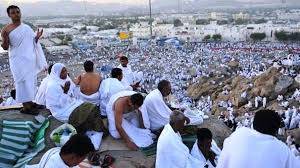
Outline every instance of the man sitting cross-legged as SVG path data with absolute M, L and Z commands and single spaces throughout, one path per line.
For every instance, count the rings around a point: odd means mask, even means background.
M 79 96 L 80 94 L 80 99 L 84 101 L 85 102 L 89 102 L 98 105 L 100 105 L 100 97 L 99 90 L 102 78 L 101 77 L 99 73 L 94 72 L 94 63 L 91 61 L 85 61 L 84 64 L 84 68 L 86 72 L 78 76 L 77 80 L 75 83 L 80 86 L 80 91 Z
M 212 138 L 212 134 L 210 130 L 206 128 L 199 128 L 197 131 L 197 140 L 194 145 L 192 149 L 191 154 L 192 155 L 201 162 L 201 166 L 199 167 L 214 168 L 215 168 L 217 163 L 217 158 L 219 155 L 221 151 L 214 140 Z
M 98 134 L 106 133 L 106 130 L 100 116 L 99 109 L 96 105 L 90 103 L 86 103 L 69 95 L 70 86 L 70 82 L 66 81 L 67 77 L 67 70 L 64 65 L 60 63 L 57 63 L 53 65 L 46 93 L 46 106 L 50 111 L 53 117 L 54 117 L 62 122 L 67 122 L 75 127 L 78 133 L 84 134 L 90 131 L 94 131 L 96 136 Z M 100 144 L 101 139 L 99 139 L 99 142 L 95 146 L 97 149 Z
M 198 159 L 194 158 L 190 153 L 189 148 L 182 142 L 182 138 L 180 134 L 183 130 L 185 123 L 188 122 L 187 119 L 183 113 L 179 111 L 173 111 L 173 112 L 170 117 L 170 123 L 164 126 L 164 128 L 159 137 L 157 145 L 156 162 L 156 168 L 198 168 L 201 163 Z
M 125 87 L 121 82 L 123 75 L 122 70 L 119 68 L 113 68 L 111 72 L 111 77 L 104 80 L 101 83 L 99 91 L 100 93 L 100 103 L 101 115 L 106 116 L 106 107 L 112 95 L 113 95 L 121 91 L 123 91 L 128 90 L 128 91 L 132 90 L 132 87 L 129 86 Z

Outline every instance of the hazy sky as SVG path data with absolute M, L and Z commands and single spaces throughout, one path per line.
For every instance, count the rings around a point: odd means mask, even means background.
M 87 0 L 85 1 L 91 2 L 106 3 L 132 3 L 130 4 L 135 3 L 141 3 L 141 1 L 146 1 L 144 0 Z M 24 2 L 32 2 L 43 1 L 47 1 L 51 2 L 60 1 L 58 0 L 3 0 L 6 1 L 8 3 L 19 2 L 17 3 Z M 82 1 L 82 2 L 86 0 L 72 0 L 75 1 Z

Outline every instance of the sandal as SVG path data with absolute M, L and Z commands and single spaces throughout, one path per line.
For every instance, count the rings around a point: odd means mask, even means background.
M 41 105 L 34 103 L 33 106 L 33 108 L 40 109 L 46 109 L 46 106 L 42 105 Z
M 103 168 L 108 168 L 115 162 L 115 158 L 113 158 L 113 157 L 109 155 L 105 155 L 103 160 L 103 164 L 100 166 Z
M 35 115 L 35 116 L 39 114 L 39 113 L 40 112 L 35 109 L 27 110 L 29 109 L 22 108 L 20 111 L 20 113 L 24 114 Z
M 88 161 L 89 161 L 91 165 L 96 166 L 100 166 L 102 163 L 100 158 L 100 154 L 95 152 L 96 153 L 91 153 L 88 157 Z

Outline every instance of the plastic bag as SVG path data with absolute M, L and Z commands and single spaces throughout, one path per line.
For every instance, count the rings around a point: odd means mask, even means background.
M 76 134 L 77 134 L 76 129 L 71 125 L 66 123 L 62 125 L 52 131 L 50 135 L 50 139 L 54 142 L 57 147 L 60 147 L 64 145 L 70 138 L 72 136 Z

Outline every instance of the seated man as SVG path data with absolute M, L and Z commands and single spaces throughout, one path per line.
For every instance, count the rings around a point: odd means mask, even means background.
M 98 73 L 94 72 L 94 63 L 91 61 L 85 61 L 84 64 L 84 68 L 86 72 L 87 73 L 82 74 L 77 78 L 76 85 L 79 85 L 80 87 L 80 91 L 79 96 L 80 94 L 80 99 L 84 101 L 85 102 L 89 102 L 98 105 L 101 103 L 99 101 L 100 97 L 99 90 L 101 82 L 101 77 Z
M 42 81 L 38 89 L 37 93 L 35 97 L 35 103 L 39 105 L 43 105 L 45 106 L 46 104 L 45 95 L 49 78 L 53 64 L 49 66 L 48 69 L 48 74 Z
M 281 123 L 281 119 L 279 115 L 274 111 L 270 110 L 261 110 L 256 112 L 254 117 L 253 126 L 254 129 L 244 127 L 240 128 L 233 133 L 224 141 L 224 145 L 218 163 L 217 167 L 220 168 L 287 168 L 293 168 L 300 167 L 300 161 L 295 157 L 286 144 L 276 138 L 277 133 Z
M 140 87 L 140 83 L 142 79 L 142 75 L 138 75 L 134 72 L 132 70 L 130 65 L 128 65 L 128 58 L 126 56 L 122 56 L 121 58 L 120 56 L 120 65 L 117 67 L 121 69 L 123 73 L 123 77 L 122 82 L 125 87 L 131 86 L 133 89 L 134 90 L 135 90 Z M 138 78 L 137 80 L 138 76 L 140 76 L 139 79 Z M 139 74 L 141 74 L 140 72 Z
M 115 138 L 122 138 L 125 142 L 128 147 L 133 150 L 137 150 L 139 146 L 140 147 L 147 147 L 153 143 L 152 134 L 149 129 L 145 129 L 143 122 L 143 117 L 141 113 L 138 109 L 143 103 L 143 97 L 142 95 L 132 91 L 122 91 L 112 96 L 107 106 L 106 110 L 108 119 L 109 129 L 110 134 Z
M 172 112 L 172 111 L 167 105 L 165 102 L 164 98 L 171 94 L 171 86 L 170 82 L 166 80 L 161 80 L 158 85 L 158 89 L 156 89 L 152 91 L 147 95 L 143 104 L 140 110 L 144 113 L 148 114 L 149 122 L 145 122 L 145 124 L 146 128 L 150 128 L 151 130 L 156 131 L 162 128 L 167 124 L 169 123 L 170 116 Z
M 123 77 L 122 70 L 119 68 L 113 68 L 111 72 L 111 78 L 108 78 L 102 81 L 100 87 L 99 91 L 100 93 L 100 103 L 101 115 L 106 116 L 106 107 L 112 95 L 113 95 L 121 91 L 130 90 L 128 91 L 132 90 L 132 87 L 128 86 L 127 89 L 121 82 L 121 81 Z
M 162 129 L 165 125 L 169 123 L 170 116 L 172 112 L 172 110 L 176 110 L 177 109 L 168 106 L 165 101 L 165 97 L 169 96 L 171 93 L 171 86 L 170 82 L 166 80 L 163 80 L 158 83 L 158 89 L 156 89 L 152 91 L 147 95 L 143 104 L 141 108 L 142 113 L 147 115 L 148 116 L 144 116 L 145 124 L 146 128 L 150 128 L 153 131 L 158 131 Z M 190 119 L 191 124 L 198 123 L 202 123 L 203 121 L 202 117 L 197 117 L 189 115 L 184 114 Z
M 210 130 L 206 128 L 201 128 L 197 130 L 197 140 L 195 143 L 191 152 L 191 155 L 200 161 L 201 161 L 201 166 L 199 167 L 213 168 L 215 168 L 217 163 L 217 157 L 220 153 L 221 151 L 218 147 L 216 143 L 214 142 L 212 138 L 212 134 Z
M 57 63 L 53 65 L 48 84 L 46 92 L 46 106 L 50 111 L 53 117 L 57 119 L 62 122 L 68 122 L 76 128 L 77 132 L 84 134 L 88 131 L 93 131 L 100 132 L 105 130 L 102 120 L 101 120 L 98 107 L 96 105 L 89 103 L 85 103 L 81 100 L 76 99 L 69 94 L 70 86 L 70 82 L 66 80 L 68 75 L 67 70 L 64 65 L 60 63 Z
M 10 95 L 10 97 L 5 100 L 7 101 L 3 101 L 2 106 L 12 106 L 18 104 L 16 100 L 16 90 L 12 89 L 14 90 L 11 90 Z
M 180 134 L 183 130 L 184 126 L 187 121 L 185 116 L 182 112 L 178 111 L 175 111 L 171 114 L 170 119 L 170 123 L 164 126 L 164 128 L 162 132 L 159 137 L 157 145 L 156 162 L 156 168 L 198 168 L 201 163 L 201 162 L 192 156 L 188 148 L 182 141 L 181 135 Z
M 44 154 L 40 161 L 38 165 L 28 166 L 26 167 L 29 168 L 65 168 L 74 167 L 80 164 L 88 155 L 89 154 L 95 151 L 94 147 L 91 141 L 87 136 L 79 134 L 76 134 L 69 139 L 63 147 L 59 147 L 51 149 Z

